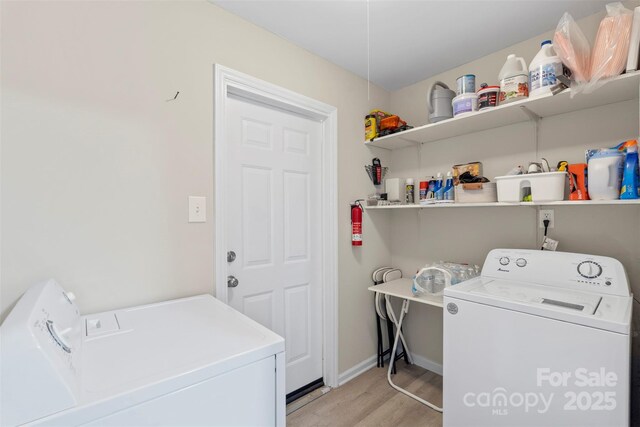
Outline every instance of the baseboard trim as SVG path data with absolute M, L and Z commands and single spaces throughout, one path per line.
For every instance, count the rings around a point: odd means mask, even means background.
M 411 353 L 412 359 L 414 364 L 437 374 L 442 375 L 443 373 L 443 368 L 442 364 L 440 364 L 420 355 L 414 354 L 416 353 Z
M 341 386 L 351 380 L 377 365 L 377 356 L 375 354 L 338 375 L 338 386 Z M 413 353 L 411 353 L 412 360 L 416 365 L 435 373 L 441 375 L 443 374 L 443 367 L 442 365 L 427 358 Z M 386 364 L 384 369 L 387 369 Z
M 377 354 L 370 357 L 341 373 L 339 374 L 338 379 L 338 386 L 341 386 L 370 369 L 376 366 L 377 362 Z

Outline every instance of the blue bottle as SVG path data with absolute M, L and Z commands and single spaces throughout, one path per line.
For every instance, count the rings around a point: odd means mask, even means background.
M 452 172 L 450 170 L 447 174 L 447 176 L 445 184 L 443 191 L 443 201 L 450 202 L 448 203 L 454 202 L 454 189 Z
M 639 199 L 639 170 L 638 149 L 637 145 L 632 145 L 627 148 L 621 188 L 620 199 Z
M 432 175 L 432 177 L 429 181 L 427 195 L 427 200 L 431 200 L 435 199 L 435 180 Z
M 435 186 L 434 185 L 434 190 L 436 201 L 440 201 L 443 200 L 444 196 L 443 189 L 444 191 L 443 185 L 443 181 L 442 174 L 438 173 L 436 177 Z

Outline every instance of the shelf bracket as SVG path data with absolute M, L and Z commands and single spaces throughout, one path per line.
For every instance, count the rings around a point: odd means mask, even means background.
M 520 110 L 526 115 L 528 119 L 537 123 L 539 122 L 541 118 L 536 114 L 525 106 L 520 106 Z
M 520 110 L 527 116 L 530 121 L 534 126 L 534 138 L 535 158 L 537 159 L 539 156 L 539 130 L 541 119 L 541 117 L 526 107 L 525 105 L 520 106 Z

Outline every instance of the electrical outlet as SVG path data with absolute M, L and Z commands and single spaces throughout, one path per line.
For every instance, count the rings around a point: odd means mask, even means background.
M 540 210 L 539 213 L 539 226 L 540 228 L 544 228 L 544 220 L 548 220 L 550 221 L 549 226 L 549 228 L 554 228 L 554 210 Z

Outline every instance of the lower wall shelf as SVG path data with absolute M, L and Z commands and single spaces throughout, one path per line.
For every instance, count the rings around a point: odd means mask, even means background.
M 640 199 L 632 200 L 600 200 L 578 201 L 572 201 L 568 200 L 552 202 L 532 202 L 510 203 L 499 202 L 481 203 L 449 203 L 425 205 L 423 206 L 418 204 L 406 205 L 367 206 L 363 206 L 367 210 L 422 209 L 445 208 L 463 208 L 486 207 L 510 207 L 533 206 L 593 206 L 597 205 L 618 206 L 629 206 L 631 205 L 640 206 Z

